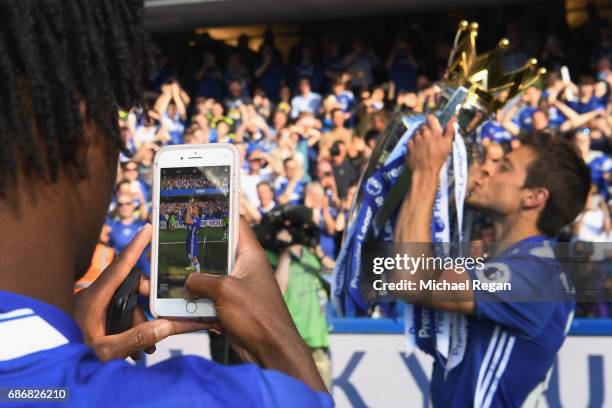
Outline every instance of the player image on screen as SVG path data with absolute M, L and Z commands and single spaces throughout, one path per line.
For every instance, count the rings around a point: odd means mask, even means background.
M 187 257 L 191 265 L 184 269 L 193 271 L 200 272 L 200 265 L 197 257 L 198 253 L 198 236 L 197 234 L 201 226 L 203 218 L 201 207 L 194 205 L 195 198 L 192 198 L 189 205 L 186 210 L 185 223 L 187 227 L 186 242 L 186 247 Z
M 161 170 L 160 187 L 160 213 L 165 215 L 166 222 L 160 223 L 158 261 L 158 298 L 181 298 L 185 295 L 183 291 L 185 280 L 190 273 L 227 274 L 228 260 L 229 208 L 230 204 L 229 187 L 229 166 L 165 168 Z

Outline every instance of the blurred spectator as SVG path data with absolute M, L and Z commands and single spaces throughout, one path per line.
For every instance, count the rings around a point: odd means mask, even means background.
M 267 97 L 274 102 L 279 102 L 281 83 L 284 78 L 283 68 L 275 53 L 272 45 L 264 45 L 261 50 L 261 58 L 260 62 L 254 73 L 255 78 L 264 91 Z
M 326 160 L 320 160 L 317 165 L 316 177 L 324 191 L 326 197 L 329 203 L 332 207 L 339 208 L 340 206 L 340 199 L 334 175 L 332 166 L 330 162 Z
M 321 65 L 314 57 L 314 52 L 311 46 L 307 45 L 302 48 L 300 58 L 298 62 L 294 64 L 291 70 L 291 77 L 290 84 L 293 89 L 295 89 L 297 85 L 301 94 L 304 94 L 302 87 L 302 79 L 309 79 L 309 91 L 311 87 L 316 92 L 320 91 L 323 79 L 323 70 Z
M 589 197 L 587 201 L 585 211 L 579 217 L 575 225 L 575 235 L 578 240 L 588 242 L 610 242 L 612 239 L 612 223 L 607 203 L 598 193 L 595 184 L 591 189 Z
M 148 217 L 148 213 L 142 212 L 139 218 L 134 212 L 134 200 L 132 195 L 128 194 L 122 194 L 117 197 L 117 220 L 113 219 L 107 219 L 103 231 L 103 235 L 108 237 L 106 244 L 112 247 L 117 254 L 122 252 L 145 224 Z M 136 266 L 148 277 L 150 274 L 150 266 L 148 250 L 145 250 L 140 257 Z
M 189 97 L 176 81 L 162 86 L 162 93 L 155 103 L 154 109 L 161 117 L 161 123 L 168 133 L 170 137 L 170 143 L 175 144 L 181 144 L 183 141 L 183 135 L 185 128 L 185 122 L 187 118 L 187 107 L 190 101 Z
M 244 64 L 241 57 L 240 53 L 236 52 L 232 52 L 229 56 L 227 62 L 227 67 L 224 76 L 226 84 L 228 84 L 232 81 L 237 81 L 240 86 L 243 96 L 248 97 L 249 95 L 248 91 L 251 83 L 251 76 L 248 69 Z
M 337 188 L 338 197 L 342 199 L 346 197 L 347 191 L 349 186 L 357 181 L 359 176 L 357 169 L 354 166 L 347 158 L 347 150 L 343 141 L 335 141 L 330 150 L 331 162 L 333 170 L 335 181 Z
M 306 112 L 318 114 L 321 103 L 321 96 L 318 94 L 311 91 L 311 84 L 310 79 L 306 77 L 302 77 L 299 81 L 299 95 L 295 96 L 291 101 L 291 116 L 293 119 L 297 118 L 300 113 Z
M 300 162 L 294 158 L 290 157 L 283 161 L 284 171 L 284 176 L 277 177 L 275 184 L 276 200 L 279 205 L 287 204 L 298 205 L 303 205 L 306 182 L 303 178 L 304 175 L 303 168 Z
M 396 91 L 414 91 L 416 88 L 416 73 L 418 68 L 418 64 L 412 53 L 412 48 L 410 44 L 405 38 L 398 36 L 394 43 L 386 62 L 386 67 L 390 73 L 390 78 L 395 85 Z
M 584 128 L 574 132 L 574 140 L 583 158 L 591 169 L 591 178 L 599 193 L 608 199 L 608 188 L 610 185 L 610 173 L 612 170 L 612 158 L 600 151 L 592 150 L 591 148 L 590 129 Z
M 335 80 L 332 88 L 332 92 L 335 97 L 339 107 L 343 112 L 347 113 L 352 109 L 354 102 L 354 96 L 351 91 L 346 89 L 346 79 L 340 77 Z
M 311 182 L 306 187 L 305 192 L 304 205 L 313 210 L 313 222 L 319 227 L 320 235 L 320 246 L 325 256 L 331 259 L 335 259 L 335 244 L 336 222 L 337 212 L 335 208 L 331 206 L 325 194 L 323 187 L 318 182 Z
M 149 192 L 149 188 L 147 187 L 146 183 L 139 179 L 138 167 L 137 163 L 133 161 L 129 161 L 121 165 L 121 171 L 125 179 L 129 184 L 129 191 L 137 197 L 142 197 L 148 201 L 150 200 Z
M 248 157 L 248 171 L 242 173 L 240 180 L 242 191 L 253 206 L 258 207 L 261 205 L 258 197 L 257 186 L 262 181 L 272 182 L 274 178 L 274 174 L 271 168 L 268 166 L 267 157 L 264 153 L 259 150 L 253 150 Z
M 351 87 L 365 89 L 371 86 L 374 81 L 374 67 L 380 63 L 379 59 L 371 49 L 364 46 L 362 39 L 357 37 L 352 40 L 352 45 L 351 49 L 344 59 L 344 63 L 351 77 Z
M 210 52 L 205 52 L 202 56 L 202 65 L 196 73 L 194 78 L 197 82 L 196 90 L 197 96 L 212 98 L 217 100 L 221 100 L 222 93 L 223 75 L 220 69 L 218 68 L 216 58 L 214 54 Z
M 274 191 L 271 184 L 265 181 L 263 181 L 257 184 L 257 193 L 259 200 L 260 204 L 257 209 L 262 216 L 266 214 L 275 208 L 276 204 L 274 198 Z

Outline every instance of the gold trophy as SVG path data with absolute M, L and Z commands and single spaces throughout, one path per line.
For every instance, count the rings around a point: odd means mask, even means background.
M 476 130 L 483 121 L 514 100 L 545 73 L 545 69 L 537 67 L 537 60 L 531 59 L 520 69 L 505 73 L 504 66 L 505 54 L 510 44 L 507 39 L 500 40 L 496 48 L 480 55 L 476 53 L 476 39 L 478 35 L 478 24 L 462 21 L 459 25 L 444 78 L 436 84 L 439 91 L 434 109 L 422 114 L 400 112 L 394 116 L 378 143 L 360 179 L 359 190 L 352 207 L 334 275 L 333 288 L 334 302 L 339 314 L 353 315 L 356 310 L 366 311 L 370 304 L 375 298 L 368 277 L 361 275 L 361 254 L 363 245 L 374 242 L 392 242 L 395 216 L 409 186 L 411 174 L 404 164 L 407 151 L 407 141 L 417 127 L 425 121 L 427 113 L 434 112 L 444 129 L 453 116 L 457 117 L 457 127 L 456 138 L 460 138 L 466 154 L 465 161 L 460 155 L 452 154 L 447 161 L 449 169 L 445 184 L 449 217 L 437 217 L 435 208 L 432 229 L 435 243 L 437 231 L 442 231 L 449 238 L 442 240 L 448 242 L 468 242 L 469 232 L 463 233 L 462 229 L 469 229 L 471 222 L 452 222 L 460 212 L 459 218 L 467 217 L 462 211 L 463 203 L 458 203 L 453 192 L 457 180 L 464 184 L 468 180 L 460 180 L 456 160 L 463 160 L 464 173 L 471 161 L 481 156 L 480 147 L 476 142 Z

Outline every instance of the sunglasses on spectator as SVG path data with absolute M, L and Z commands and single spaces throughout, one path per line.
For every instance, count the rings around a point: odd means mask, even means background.
M 252 162 L 257 162 L 261 163 L 266 161 L 265 160 L 261 158 L 253 158 L 255 159 L 250 159 L 249 162 L 254 163 Z
M 126 168 L 128 167 L 124 168 L 124 171 L 137 171 L 137 168 L 135 167 Z
M 116 205 L 119 207 L 127 206 L 131 206 L 133 204 L 130 202 L 120 202 Z
M 320 178 L 325 177 L 329 177 L 333 174 L 330 172 L 323 172 L 321 173 L 320 174 Z

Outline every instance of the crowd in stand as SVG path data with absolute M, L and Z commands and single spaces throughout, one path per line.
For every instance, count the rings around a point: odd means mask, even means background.
M 150 200 L 153 155 L 165 144 L 230 142 L 238 148 L 241 160 L 241 214 L 254 224 L 277 205 L 296 204 L 311 208 L 321 234 L 321 248 L 330 266 L 336 256 L 360 173 L 393 115 L 399 112 L 425 112 L 432 108 L 440 91 L 435 82 L 441 78 L 450 49 L 447 39 L 427 35 L 423 28 L 413 27 L 406 31 L 399 30 L 389 47 L 382 47 L 358 35 L 326 36 L 300 39 L 285 58 L 275 45 L 274 35 L 267 31 L 262 47 L 256 52 L 248 48 L 248 38 L 242 36 L 237 48 L 214 42 L 201 50 L 199 63 L 191 67 L 181 67 L 160 50 L 156 56 L 157 69 L 150 83 L 151 104 L 148 108 L 121 112 L 121 130 L 130 154 L 121 156 L 118 190 L 131 195 L 137 206 L 145 207 Z M 592 16 L 581 31 L 536 33 L 517 22 L 507 23 L 506 32 L 512 43 L 504 64 L 508 70 L 520 67 L 532 56 L 537 56 L 548 70 L 547 76 L 526 91 L 516 103 L 501 110 L 477 130 L 477 140 L 485 146 L 487 160 L 498 160 L 506 152 L 520 145 L 521 135 L 536 130 L 551 129 L 551 136 L 573 139 L 592 171 L 592 195 L 583 213 L 568 232 L 574 240 L 590 242 L 611 242 L 612 174 L 612 39 L 610 25 Z M 163 189 L 202 187 L 202 179 L 166 180 Z M 612 307 L 599 305 L 581 310 L 584 315 L 612 316 Z M 612 277 L 600 284 L 612 292 Z M 576 46 L 575 37 L 588 39 Z M 490 36 L 498 39 L 503 32 L 494 32 Z
M 188 204 L 189 204 L 187 200 L 162 201 L 160 205 L 160 224 L 163 229 L 171 228 L 171 220 L 175 228 L 176 227 L 185 227 L 185 214 Z M 205 220 L 214 219 L 222 220 L 221 219 L 228 214 L 228 203 L 226 200 L 206 199 L 201 197 L 196 199 L 192 204 L 201 208 L 203 216 Z
M 170 176 L 164 177 L 161 181 L 161 190 L 182 190 L 197 189 L 210 188 L 223 187 L 214 180 L 203 175 L 179 175 L 175 176 Z

